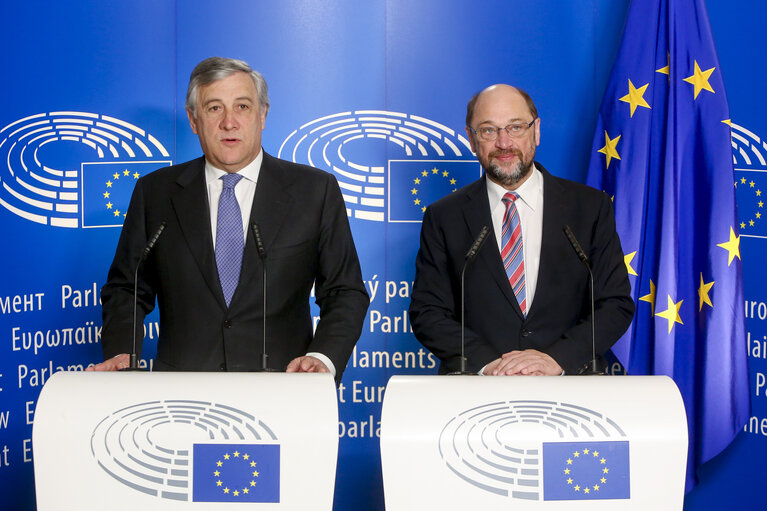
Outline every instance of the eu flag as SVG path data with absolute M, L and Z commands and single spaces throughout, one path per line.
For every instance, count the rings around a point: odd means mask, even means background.
M 689 431 L 687 491 L 694 486 L 696 468 L 722 451 L 741 429 L 750 410 L 738 222 L 736 214 L 729 113 L 723 81 L 703 0 L 646 0 L 632 2 L 617 59 L 606 90 L 596 128 L 587 182 L 613 196 L 616 219 L 637 306 L 635 321 L 613 349 L 629 374 L 658 374 L 672 377 L 681 391 L 686 407 Z
M 427 206 L 439 199 L 476 180 L 481 176 L 481 170 L 477 160 L 390 160 L 389 165 L 389 222 L 420 222 Z
M 273 444 L 193 444 L 193 502 L 267 502 L 276 503 L 280 501 L 280 446 Z
M 629 441 L 597 441 L 595 442 L 543 442 L 543 460 L 544 500 L 585 500 L 630 499 L 630 474 Z

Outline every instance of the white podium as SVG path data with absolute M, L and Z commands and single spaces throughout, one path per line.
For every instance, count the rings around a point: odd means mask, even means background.
M 487 377 L 459 376 L 393 376 L 388 383 L 382 410 L 381 445 L 384 491 L 387 511 L 426 509 L 453 510 L 476 509 L 555 510 L 683 510 L 687 441 L 687 422 L 682 398 L 672 379 L 660 376 Z
M 128 510 L 233 509 L 232 503 L 258 503 L 258 509 L 301 510 L 332 510 L 338 446 L 338 411 L 334 381 L 329 374 L 239 373 L 104 373 L 58 372 L 49 379 L 39 396 L 33 430 L 34 468 L 38 511 L 63 510 Z

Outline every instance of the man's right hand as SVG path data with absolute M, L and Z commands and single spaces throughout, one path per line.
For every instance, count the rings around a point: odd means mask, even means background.
M 86 367 L 85 371 L 117 371 L 117 370 L 129 367 L 130 363 L 130 356 L 127 354 L 120 354 L 103 362 L 87 368 Z

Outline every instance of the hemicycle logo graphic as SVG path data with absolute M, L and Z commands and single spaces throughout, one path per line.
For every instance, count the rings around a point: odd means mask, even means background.
M 148 132 L 126 121 L 94 113 L 70 111 L 61 111 L 32 115 L 15 121 L 0 129 L 0 205 L 21 218 L 44 225 L 69 228 L 121 226 L 131 193 L 138 177 L 158 168 L 170 164 L 169 154 L 161 142 Z
M 746 237 L 767 238 L 767 212 L 765 206 L 767 199 L 767 159 L 765 155 L 767 151 L 767 142 L 748 129 L 731 122 L 731 128 L 736 194 L 738 212 L 739 234 Z
M 151 401 L 131 405 L 116 411 L 103 419 L 95 426 L 91 436 L 91 453 L 98 465 L 116 481 L 139 492 L 167 500 L 205 502 L 279 502 L 279 447 L 278 438 L 269 426 L 248 412 L 220 403 L 180 399 Z
M 462 480 L 482 490 L 496 495 L 523 500 L 565 500 L 630 499 L 629 439 L 621 427 L 612 420 L 597 411 L 570 403 L 530 400 L 487 403 L 461 412 L 447 422 L 440 435 L 438 449 L 449 470 Z M 543 443 L 539 440 L 547 431 L 549 435 Z M 537 438 L 531 441 L 519 440 L 525 438 Z
M 426 206 L 443 196 L 481 177 L 481 168 L 472 154 L 468 140 L 461 134 L 438 122 L 411 114 L 379 110 L 357 110 L 337 113 L 309 121 L 288 135 L 281 145 L 277 157 L 323 169 L 334 174 L 342 191 L 349 217 L 376 222 L 420 222 Z

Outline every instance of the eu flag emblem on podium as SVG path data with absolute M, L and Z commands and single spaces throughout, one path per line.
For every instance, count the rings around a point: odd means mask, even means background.
M 193 502 L 261 502 L 278 503 L 280 494 L 280 446 L 273 444 L 195 444 L 193 450 Z
M 575 442 L 543 443 L 544 500 L 585 500 L 630 499 L 629 441 L 599 441 L 597 442 Z
M 443 161 L 435 160 L 431 161 L 423 160 L 390 160 L 389 164 L 388 189 L 389 222 L 420 222 L 427 206 L 439 199 L 476 180 L 481 176 L 480 164 L 475 160 L 447 160 Z

